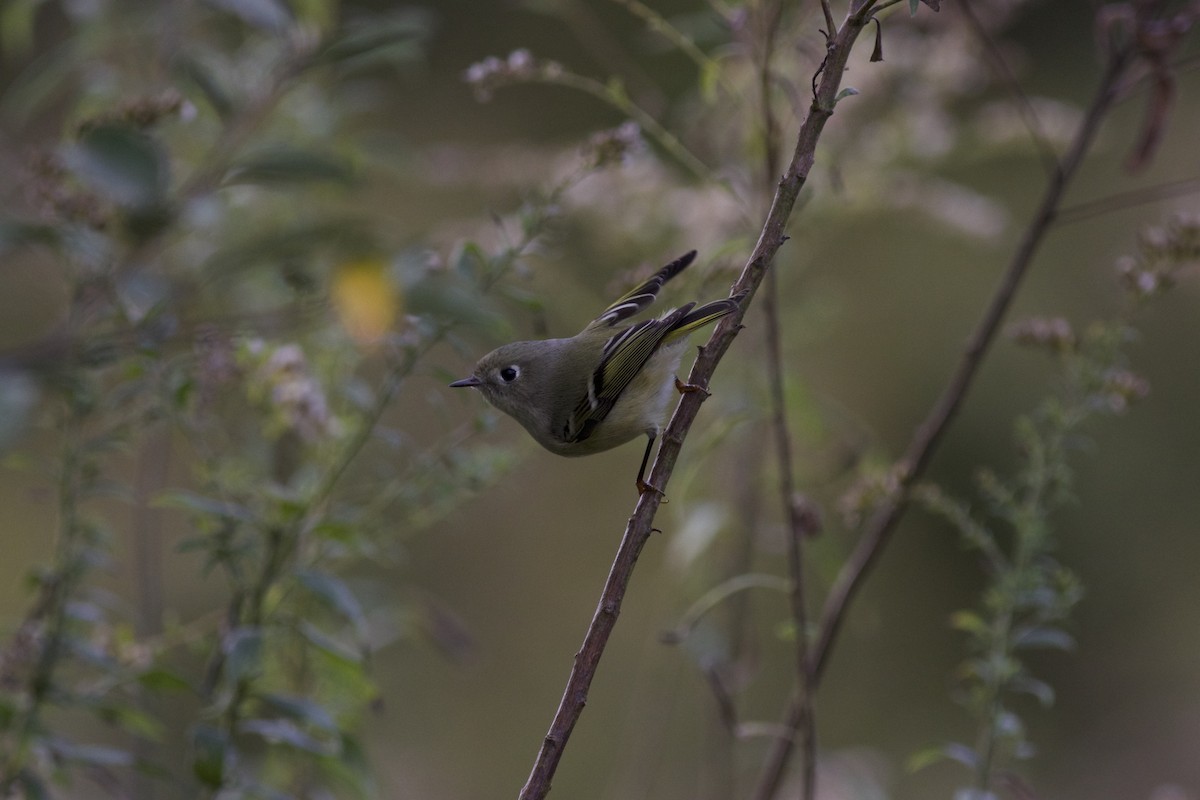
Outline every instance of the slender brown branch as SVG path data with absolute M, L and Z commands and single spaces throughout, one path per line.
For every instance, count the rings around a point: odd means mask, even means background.
M 956 370 L 897 465 L 899 489 L 872 514 L 857 545 L 837 577 L 822 611 L 818 635 L 809 653 L 812 686 L 818 685 L 851 600 L 883 549 L 907 505 L 908 491 L 926 468 L 950 422 L 954 418 L 1034 256 L 1056 218 L 1065 189 L 1077 171 L 1116 95 L 1117 86 L 1131 59 L 1127 50 L 1112 53 L 1089 109 L 1057 171 L 1051 174 L 1041 201 L 981 319 L 967 343 Z M 760 785 L 778 787 L 786 768 L 794 742 L 789 736 L 775 740 Z M 793 732 L 804 722 L 805 699 L 797 693 L 793 698 L 785 724 Z M 773 797 L 775 789 L 755 795 L 761 799 Z
M 1200 177 L 1194 177 L 1122 192 L 1065 208 L 1059 214 L 1057 220 L 1059 225 L 1082 221 L 1099 215 L 1175 197 L 1182 197 L 1200 192 Z
M 520 794 L 520 800 L 539 800 L 548 794 L 553 777 L 571 733 L 582 712 L 596 669 L 620 611 L 621 604 L 638 558 L 649 536 L 662 497 L 656 491 L 642 494 L 629 521 L 583 643 L 576 657 L 552 724 L 543 741 L 529 777 Z M 822 73 L 811 106 L 801 126 L 792 158 L 781 179 L 754 249 L 732 291 L 757 290 L 781 245 L 797 198 L 813 166 L 816 147 L 827 121 L 831 117 L 848 59 L 857 38 L 869 20 L 871 1 L 857 4 L 837 33 L 830 39 Z M 698 413 L 705 392 L 684 393 L 665 432 L 649 479 L 652 485 L 666 488 L 686 437 Z M 690 384 L 706 388 L 715 369 L 737 335 L 750 299 L 746 298 L 741 309 L 720 322 L 706 344 L 702 346 L 687 380 Z
M 788 522 L 787 564 L 790 581 L 789 601 L 795 633 L 796 687 L 806 707 L 800 732 L 803 771 L 800 799 L 810 800 L 816 796 L 816 730 L 812 707 L 808 663 L 808 614 L 806 594 L 804 542 L 811 530 L 807 522 L 813 517 L 803 515 L 797 502 L 791 436 L 788 425 L 779 303 L 778 272 L 770 269 L 766 276 L 763 306 L 765 329 L 766 372 L 768 376 L 772 429 L 777 458 L 778 488 L 784 519 Z M 763 118 L 764 140 L 764 187 L 770 187 L 777 177 L 779 157 L 778 126 L 773 110 L 771 95 L 771 65 L 781 11 L 776 2 L 761 10 L 763 16 L 759 70 L 760 111 Z M 834 29 L 828 2 L 822 4 L 829 32 Z
M 901 490 L 878 510 L 868 523 L 865 534 L 832 589 L 822 614 L 820 635 L 813 649 L 812 673 L 820 677 L 850 597 L 893 528 L 903 508 L 908 488 L 926 467 L 943 434 L 957 412 L 1030 264 L 1054 221 L 1065 190 L 1086 155 L 1113 100 L 1115 84 L 1129 62 L 1128 53 L 1118 52 L 1111 57 L 1091 105 L 1063 161 L 1061 170 L 1051 176 L 1039 207 L 1024 234 L 979 324 L 968 341 L 957 369 L 928 416 L 919 428 L 899 464 Z
M 1045 172 L 1048 176 L 1052 175 L 1059 169 L 1058 156 L 1044 134 L 1040 121 L 1033 106 L 994 40 L 974 11 L 971 0 L 962 0 L 960 5 L 963 15 L 972 31 L 983 45 L 986 55 L 1000 83 L 1010 95 L 1013 103 L 1021 117 L 1041 158 Z
M 835 20 L 834 20 L 829 0 L 821 0 L 821 7 L 826 25 L 826 30 L 829 36 L 832 36 L 836 26 Z

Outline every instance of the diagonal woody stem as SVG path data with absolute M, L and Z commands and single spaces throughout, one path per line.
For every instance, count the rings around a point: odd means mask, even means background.
M 955 417 L 1015 295 L 1037 251 L 1058 216 L 1064 193 L 1090 148 L 1103 121 L 1117 96 L 1120 81 L 1132 59 L 1129 52 L 1121 49 L 1110 54 L 1108 64 L 1085 117 L 1059 167 L 1050 175 L 1040 205 L 1027 227 L 992 298 L 965 347 L 955 372 L 914 436 L 896 468 L 900 486 L 871 516 L 858 543 L 839 573 L 822 609 L 818 635 L 809 652 L 810 690 L 818 686 L 851 601 L 883 549 L 907 506 L 908 490 L 924 472 L 951 421 Z M 755 799 L 768 800 L 776 795 L 793 749 L 794 732 L 805 722 L 806 698 L 798 691 L 793 697 L 783 726 L 792 734 L 778 738 L 770 750 Z
M 530 775 L 519 796 L 520 800 L 540 800 L 549 793 L 551 782 L 572 731 L 581 714 L 599 662 L 620 611 L 621 604 L 639 556 L 652 531 L 653 521 L 662 498 L 656 491 L 642 494 L 629 520 L 593 618 L 575 660 L 556 714 L 539 750 Z M 791 160 L 779 181 L 760 236 L 732 292 L 757 289 L 786 238 L 785 231 L 797 199 L 813 165 L 816 147 L 827 121 L 832 116 L 846 65 L 856 40 L 869 21 L 874 0 L 856 0 L 840 29 L 828 39 L 827 51 L 810 108 L 802 124 Z M 665 488 L 674 469 L 684 441 L 698 413 L 704 395 L 703 391 L 684 394 L 665 432 L 649 480 L 653 486 Z M 687 382 L 704 388 L 736 336 L 751 298 L 746 298 L 740 310 L 721 321 L 698 355 Z

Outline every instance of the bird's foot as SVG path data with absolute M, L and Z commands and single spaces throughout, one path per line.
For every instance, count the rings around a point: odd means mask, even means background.
M 702 386 L 682 382 L 676 375 L 674 382 L 675 387 L 680 394 L 695 393 L 702 393 L 705 399 L 711 396 L 710 392 Z
M 652 485 L 640 476 L 639 477 L 636 482 L 639 496 L 649 492 L 653 492 L 659 495 L 662 503 L 666 503 L 669 502 L 663 491 Z

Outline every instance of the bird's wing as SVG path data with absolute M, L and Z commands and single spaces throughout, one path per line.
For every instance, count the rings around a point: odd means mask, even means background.
M 653 276 L 618 299 L 603 311 L 588 327 L 606 326 L 610 327 L 648 307 L 655 299 L 662 286 L 693 262 L 697 252 L 693 250 L 668 264 Z
M 658 349 L 736 310 L 747 293 L 742 292 L 733 297 L 711 302 L 697 308 L 693 302 L 677 308 L 660 318 L 640 322 L 614 335 L 604 346 L 598 366 L 589 380 L 586 392 L 577 405 L 568 423 L 565 439 L 575 443 L 587 439 L 596 427 L 610 412 L 621 395 Z
M 579 442 L 587 439 L 598 425 L 610 412 L 618 399 L 681 319 L 686 316 L 694 304 L 687 304 L 658 319 L 647 320 L 629 327 L 613 336 L 604 346 L 599 364 L 589 379 L 586 391 L 578 403 L 568 423 L 566 432 L 568 441 Z

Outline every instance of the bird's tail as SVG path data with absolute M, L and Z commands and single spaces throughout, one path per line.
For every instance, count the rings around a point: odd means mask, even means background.
M 742 301 L 749 295 L 748 290 L 744 290 L 733 296 L 720 300 L 714 301 L 692 309 L 680 317 L 674 324 L 671 330 L 663 339 L 663 346 L 686 336 L 693 331 L 717 320 L 739 309 Z
M 681 272 L 693 262 L 697 252 L 693 250 L 671 262 L 654 275 L 628 292 L 605 309 L 591 324 L 611 326 L 638 313 L 652 303 L 664 284 Z

